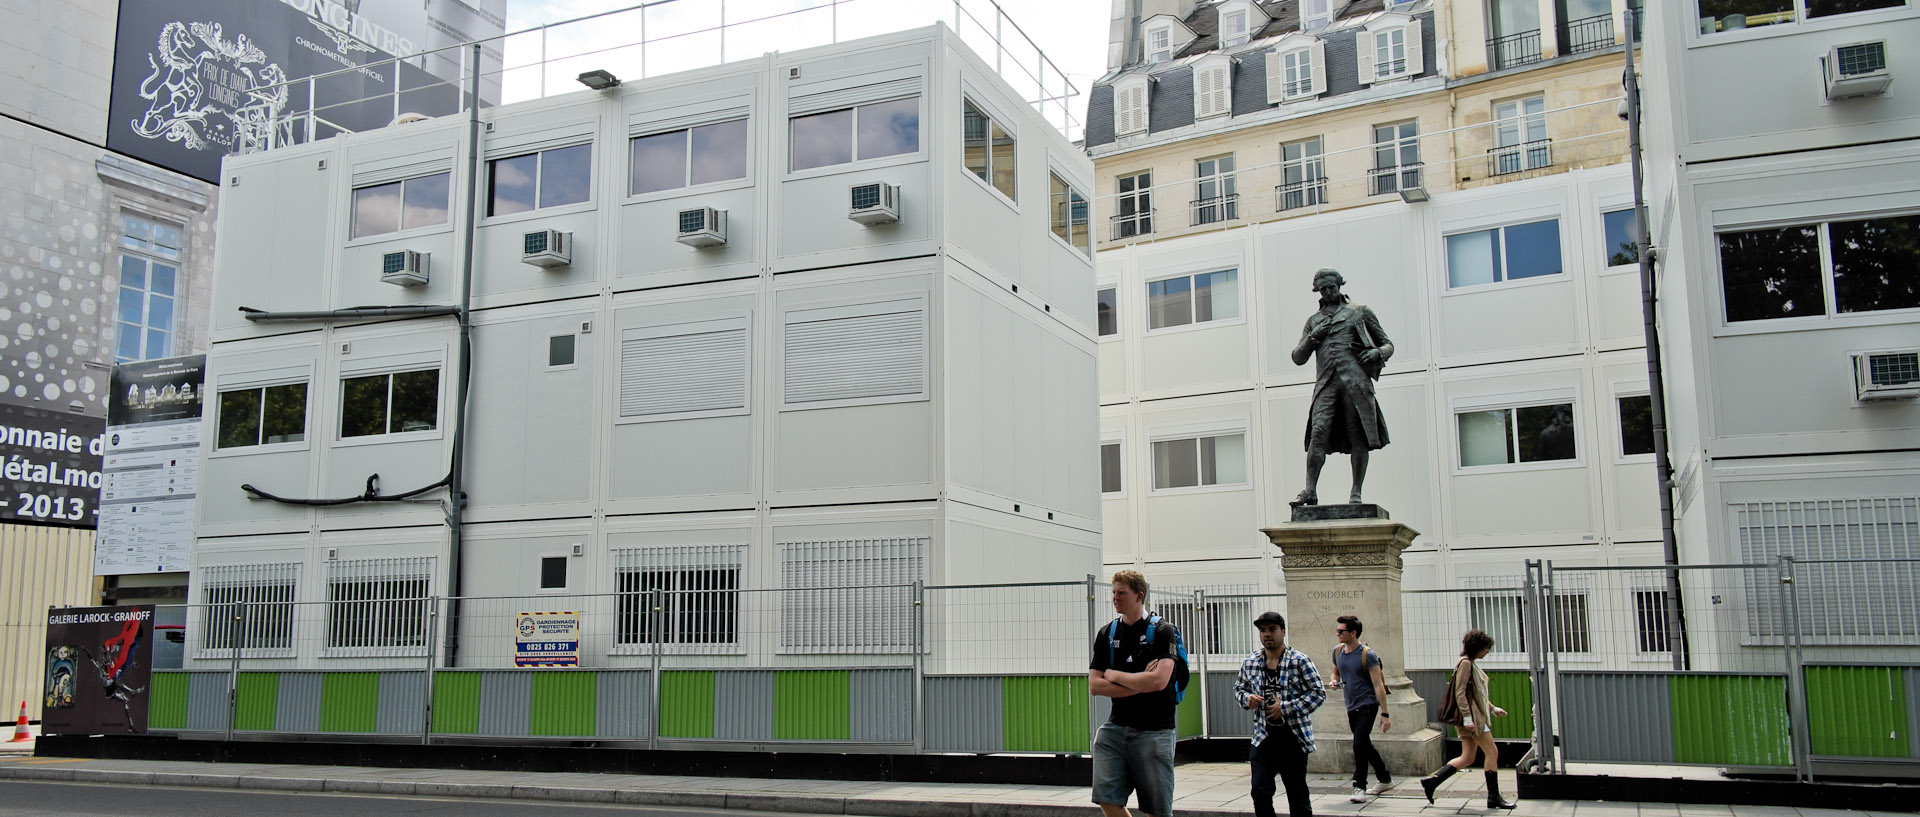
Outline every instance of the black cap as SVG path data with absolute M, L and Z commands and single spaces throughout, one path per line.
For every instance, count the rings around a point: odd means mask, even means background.
M 1283 630 L 1287 628 L 1284 617 L 1279 613 L 1271 611 L 1264 612 L 1254 619 L 1254 626 L 1257 628 L 1267 625 L 1273 625 L 1278 627 Z

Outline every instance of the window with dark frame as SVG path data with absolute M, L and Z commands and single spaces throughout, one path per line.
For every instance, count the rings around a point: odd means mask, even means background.
M 540 590 L 565 590 L 568 586 L 568 556 L 546 556 L 540 558 Z
M 1862 219 L 1723 232 L 1717 233 L 1726 316 L 1728 323 L 1920 308 L 1920 277 L 1912 272 L 1920 266 L 1920 214 L 1903 214 Z M 1831 280 L 1831 303 L 1827 290 Z
M 1085 254 L 1091 254 L 1091 239 L 1089 233 L 1088 201 L 1083 194 L 1055 173 L 1049 172 L 1050 190 L 1050 226 L 1052 233 Z
M 340 436 L 346 438 L 432 430 L 436 428 L 439 403 L 439 369 L 430 369 L 351 377 L 342 379 L 341 421 Z
M 572 334 L 563 334 L 548 337 L 548 367 L 552 368 L 570 366 L 575 365 L 577 338 Z
M 303 441 L 307 406 L 307 384 L 303 382 L 222 391 L 219 395 L 216 450 Z
M 1606 266 L 1611 267 L 1639 264 L 1637 219 L 1634 208 L 1629 208 L 1602 212 L 1604 244 L 1603 250 Z
M 1651 395 L 1631 395 L 1616 398 L 1619 417 L 1621 448 L 1621 456 L 1647 455 L 1654 453 L 1655 443 L 1652 421 Z
M 1104 287 L 1097 290 L 1097 313 L 1098 335 L 1102 337 L 1118 335 L 1117 292 L 1117 287 Z
M 589 201 L 591 186 L 591 144 L 580 144 L 489 160 L 487 216 L 502 216 Z
M 1118 198 L 1116 204 L 1117 213 L 1114 217 L 1115 238 L 1124 238 L 1148 234 L 1153 231 L 1152 214 L 1152 185 L 1150 172 L 1117 177 Z
M 1417 121 L 1374 126 L 1374 161 L 1370 176 L 1370 195 L 1392 194 L 1404 189 L 1414 189 L 1421 185 L 1420 173 L 1422 165 L 1420 159 Z
M 1231 155 L 1197 160 L 1195 174 L 1196 200 L 1193 204 L 1193 224 L 1197 225 L 1232 220 L 1238 218 L 1235 167 L 1235 158 Z
M 183 227 L 123 211 L 116 320 L 115 360 L 119 363 L 168 357 L 172 355 L 178 304 L 179 275 L 185 242 Z
M 1117 493 L 1123 490 L 1123 481 L 1121 451 L 1121 445 L 1118 441 L 1101 444 L 1100 450 L 1101 464 L 1102 493 Z

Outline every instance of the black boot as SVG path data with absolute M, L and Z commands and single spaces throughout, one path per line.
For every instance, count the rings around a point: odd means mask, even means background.
M 1516 807 L 1516 803 L 1504 800 L 1500 794 L 1497 773 L 1493 771 L 1484 771 L 1487 793 L 1487 809 L 1512 809 Z
M 1434 804 L 1434 793 L 1441 783 L 1455 774 L 1459 770 L 1449 763 L 1444 765 L 1433 774 L 1420 780 L 1420 784 L 1430 804 Z

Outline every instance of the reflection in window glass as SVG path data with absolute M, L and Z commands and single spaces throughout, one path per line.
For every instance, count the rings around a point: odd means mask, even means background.
M 1651 399 L 1649 395 L 1617 397 L 1620 428 L 1621 453 L 1624 457 L 1654 453 L 1654 435 L 1652 425 Z
M 1148 283 L 1148 297 L 1151 328 L 1155 329 L 1186 325 L 1192 322 L 1191 291 L 1191 280 L 1187 276 Z
M 1559 274 L 1562 270 L 1558 224 L 1556 219 L 1509 226 L 1505 228 L 1506 271 L 1509 280 Z
M 708 125 L 637 137 L 630 140 L 630 194 L 636 195 L 702 184 L 746 178 L 748 141 L 747 119 L 738 119 Z
M 1102 493 L 1116 493 L 1123 489 L 1122 474 L 1121 451 L 1120 443 L 1102 443 L 1100 451 L 1101 463 Z
M 395 232 L 400 229 L 401 200 L 401 183 L 393 182 L 354 190 L 351 234 L 352 238 Z
M 1148 282 L 1150 330 L 1202 322 L 1231 319 L 1239 316 L 1237 270 L 1225 270 Z
M 1015 153 L 1015 139 L 990 117 L 973 104 L 969 99 L 963 102 L 963 163 L 967 170 L 1011 200 L 1017 200 Z
M 1509 463 L 1515 461 L 1512 449 L 1511 410 L 1498 410 L 1467 412 L 1456 415 L 1459 433 L 1461 465 L 1466 467 Z
M 1602 213 L 1604 230 L 1606 266 L 1624 266 L 1638 263 L 1636 216 L 1633 209 L 1629 208 Z
M 115 314 L 115 353 L 117 361 L 124 362 L 165 357 L 171 355 L 175 316 L 176 262 L 157 260 L 153 256 L 176 260 L 180 254 L 181 233 L 179 227 L 123 212 L 124 231 L 121 244 L 128 249 L 120 255 L 118 298 Z
M 688 148 L 686 131 L 682 130 L 631 139 L 630 166 L 630 194 L 636 195 L 681 187 L 685 185 Z
M 852 132 L 853 114 L 852 108 L 791 118 L 791 170 L 801 170 L 850 162 L 853 158 Z
M 992 145 L 992 186 L 1002 194 L 1012 200 L 1017 200 L 1015 152 L 1015 140 L 996 122 L 991 125 Z
M 1794 0 L 1698 0 L 1701 34 L 1709 34 L 1774 24 L 1793 22 L 1796 16 Z
M 858 158 L 863 160 L 910 153 L 918 151 L 918 96 L 860 106 L 857 110 L 858 128 Z
M 1806 5 L 1808 17 L 1813 18 L 1833 15 L 1904 6 L 1908 0 L 1807 0 Z
M 351 237 L 357 238 L 444 224 L 448 223 L 450 174 L 445 172 L 355 189 L 353 195 Z
M 528 211 L 536 208 L 536 184 L 539 167 L 538 153 L 490 161 L 488 216 L 508 215 Z
M 430 369 L 417 371 L 348 378 L 342 380 L 341 438 L 432 430 L 437 427 L 439 370 Z
M 1519 453 L 1521 462 L 1568 460 L 1576 458 L 1575 435 L 1572 423 L 1572 408 L 1570 404 L 1522 407 L 1515 410 Z
M 1462 467 L 1565 460 L 1578 458 L 1571 404 L 1550 404 L 1457 413 L 1456 418 Z
M 526 155 L 494 160 L 489 163 L 489 216 L 508 215 L 540 208 L 579 203 L 588 200 L 590 192 L 591 145 L 583 144 L 548 150 Z
M 1155 489 L 1161 489 L 1245 483 L 1245 434 L 1236 434 L 1158 441 L 1153 443 Z
M 1449 286 L 1454 288 L 1492 283 L 1502 279 L 1497 229 L 1446 236 L 1449 276 Z
M 257 445 L 259 441 L 261 390 L 251 390 L 229 391 L 220 393 L 216 447 L 221 449 Z
M 693 128 L 690 135 L 692 148 L 688 184 L 695 185 L 746 178 L 749 133 L 746 118 Z
M 1447 236 L 1449 287 L 1454 288 L 1559 274 L 1563 271 L 1557 218 L 1487 230 Z
M 1098 289 L 1097 315 L 1098 331 L 1099 336 L 1109 336 L 1117 334 L 1117 289 L 1112 287 Z
M 406 180 L 403 184 L 403 210 L 400 229 L 412 229 L 429 226 L 442 225 L 448 222 L 450 179 L 450 173 L 440 173 Z
M 989 128 L 989 118 L 969 101 L 963 101 L 963 166 L 983 182 L 991 181 L 988 146 Z
M 304 441 L 307 383 L 295 383 L 256 388 L 221 392 L 216 447 L 221 449 L 280 443 Z
M 1054 234 L 1083 252 L 1090 252 L 1090 247 L 1087 202 L 1080 192 L 1056 174 L 1049 173 L 1050 187 L 1050 227 Z
M 1727 321 L 1731 322 L 1824 315 L 1825 309 L 1817 227 L 1813 226 L 1793 226 L 1782 228 L 1720 233 L 1718 237 Z
M 1920 215 L 1906 215 L 1832 223 L 1828 226 L 1836 311 L 1841 313 L 1918 308 L 1920 304 Z
M 540 185 L 538 207 L 550 207 L 588 201 L 590 186 L 590 146 L 583 144 L 541 152 Z

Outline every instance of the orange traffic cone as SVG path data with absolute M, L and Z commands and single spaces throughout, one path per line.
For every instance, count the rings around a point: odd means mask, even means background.
M 33 740 L 29 732 L 26 703 L 22 700 L 14 735 L 9 742 L 27 742 Z

